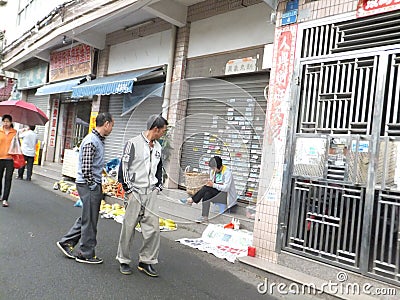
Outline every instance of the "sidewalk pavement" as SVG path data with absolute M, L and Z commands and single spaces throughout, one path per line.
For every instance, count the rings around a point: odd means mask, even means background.
M 281 283 L 287 286 L 296 285 L 297 287 L 308 286 L 313 283 L 317 289 L 316 294 L 285 294 L 273 294 L 282 299 L 363 299 L 380 299 L 366 295 L 348 295 L 344 296 L 322 291 L 326 282 L 322 279 L 310 275 L 278 264 L 269 262 L 264 259 L 256 257 L 243 257 L 238 260 L 242 263 L 251 266 L 261 271 L 259 277 L 266 279 L 270 282 L 279 284 Z M 191 206 L 184 205 L 178 200 L 189 196 L 186 192 L 181 190 L 165 189 L 158 196 L 164 201 L 160 201 L 160 217 L 172 219 L 177 223 L 178 227 L 193 233 L 192 239 L 200 236 L 208 224 L 199 224 L 193 221 L 201 215 L 201 204 L 195 204 Z M 62 165 L 55 163 L 46 163 L 46 166 L 34 166 L 33 172 L 40 183 L 45 188 L 52 189 L 53 184 L 64 178 L 61 173 Z M 209 222 L 215 224 L 226 224 L 230 222 L 233 217 L 240 220 L 241 228 L 253 231 L 254 225 L 254 221 L 247 218 L 243 207 L 239 207 L 235 213 L 229 213 L 219 214 L 215 212 L 210 212 Z M 113 197 L 107 197 L 105 200 L 111 204 L 117 202 L 122 205 L 121 199 Z M 74 201 L 77 199 L 66 194 L 64 195 Z

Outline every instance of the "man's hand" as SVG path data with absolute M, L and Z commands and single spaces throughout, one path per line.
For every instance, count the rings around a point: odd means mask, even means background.
M 208 180 L 206 184 L 206 186 L 213 187 L 213 182 L 210 180 Z
M 97 185 L 97 183 L 93 183 L 89 185 L 89 189 L 92 191 L 94 191 L 96 189 Z

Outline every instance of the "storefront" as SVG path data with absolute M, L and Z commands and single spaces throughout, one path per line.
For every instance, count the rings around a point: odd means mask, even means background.
M 20 93 L 20 97 L 26 101 L 34 104 L 45 113 L 48 114 L 49 106 L 49 99 L 48 95 L 35 96 L 36 88 L 41 86 L 45 84 L 47 79 L 48 65 L 49 64 L 41 62 L 36 65 L 26 69 L 20 72 L 18 80 L 17 88 Z M 46 126 L 39 125 L 35 127 L 35 131 L 38 135 L 39 156 L 37 161 L 40 165 L 42 156 L 44 145 L 45 147 Z M 25 125 L 30 125 L 28 124 L 22 124 Z
M 180 168 L 179 185 L 184 187 L 184 172 L 188 168 L 194 171 L 208 171 L 208 160 L 215 155 L 221 156 L 225 164 L 232 168 L 236 187 L 239 195 L 238 200 L 247 203 L 255 203 L 257 199 L 259 176 L 262 158 L 262 150 L 267 100 L 266 95 L 268 90 L 269 74 L 274 27 L 265 21 L 265 16 L 270 14 L 270 9 L 263 3 L 217 15 L 191 23 L 188 45 L 188 55 L 185 78 L 188 87 L 186 116 L 176 126 L 177 131 L 183 131 L 183 141 L 180 147 Z M 210 32 L 209 27 L 217 29 Z
M 94 50 L 89 46 L 81 44 L 66 50 L 59 50 L 55 51 L 50 54 L 50 60 L 49 83 L 37 89 L 36 93 L 29 96 L 36 99 L 47 99 L 49 105 L 50 117 L 46 140 L 47 140 L 45 157 L 46 161 L 62 163 L 63 161 L 65 149 L 71 149 L 79 145 L 84 136 L 88 133 L 92 103 L 92 99 L 87 98 L 77 99 L 72 99 L 72 87 L 76 86 L 86 81 L 92 74 L 92 63 L 94 54 Z
M 77 98 L 96 95 L 102 95 L 103 99 L 109 97 L 109 111 L 113 116 L 115 123 L 112 134 L 107 138 L 105 148 L 105 161 L 121 156 L 124 145 L 128 139 L 133 137 L 146 129 L 146 122 L 149 115 L 161 113 L 162 109 L 163 94 L 165 77 L 163 67 L 150 69 L 103 77 L 96 79 L 73 88 L 72 97 Z
M 106 65 L 107 74 L 73 88 L 72 98 L 100 96 L 100 102 L 99 111 L 107 110 L 112 114 L 115 122 L 111 135 L 105 141 L 105 161 L 121 156 L 125 142 L 146 129 L 146 121 L 150 114 L 161 114 L 164 94 L 164 87 L 166 79 L 166 72 L 172 53 L 172 40 L 173 31 L 169 29 L 132 39 L 132 35 L 126 32 L 124 36 L 109 34 L 110 44 L 108 58 L 102 57 L 98 63 Z M 118 44 L 111 44 L 115 40 L 119 40 Z
M 256 201 L 258 188 L 258 176 L 260 172 L 261 160 L 261 152 L 264 128 L 266 105 L 267 101 L 264 94 L 269 78 L 268 73 L 262 73 L 216 78 L 189 80 L 190 89 L 184 131 L 184 140 L 181 151 L 181 169 L 185 170 L 188 166 L 195 171 L 206 171 L 208 167 L 208 160 L 215 155 L 221 156 L 225 164 L 232 168 L 235 180 L 235 184 L 239 194 L 239 200 L 246 200 L 247 203 Z

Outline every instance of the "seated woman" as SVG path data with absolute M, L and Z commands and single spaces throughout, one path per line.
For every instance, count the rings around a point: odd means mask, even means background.
M 186 199 L 181 199 L 181 202 L 190 205 L 194 202 L 195 203 L 202 201 L 202 217 L 196 220 L 196 222 L 207 222 L 210 208 L 210 202 L 226 204 L 229 209 L 237 203 L 237 195 L 232 172 L 228 167 L 222 164 L 222 160 L 220 156 L 215 156 L 209 160 L 210 174 L 210 180 L 195 194 L 193 196 Z

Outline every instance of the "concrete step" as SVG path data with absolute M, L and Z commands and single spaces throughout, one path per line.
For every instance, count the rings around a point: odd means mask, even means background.
M 170 196 L 176 194 L 180 195 L 183 194 L 178 191 L 174 190 L 164 190 L 161 194 L 163 200 L 164 200 L 160 206 L 160 210 L 176 217 L 179 217 L 191 222 L 201 216 L 202 204 L 192 204 L 191 206 L 182 204 L 179 199 L 187 197 L 187 195 L 184 191 L 183 197 L 178 197 Z M 248 218 L 242 213 L 246 210 L 239 203 L 238 208 L 233 212 L 229 212 L 227 211 L 221 214 L 220 214 L 217 205 L 211 204 L 209 219 L 209 223 L 220 224 L 226 224 L 231 222 L 232 218 L 235 218 L 239 220 L 242 228 L 253 232 L 254 226 L 254 220 Z

